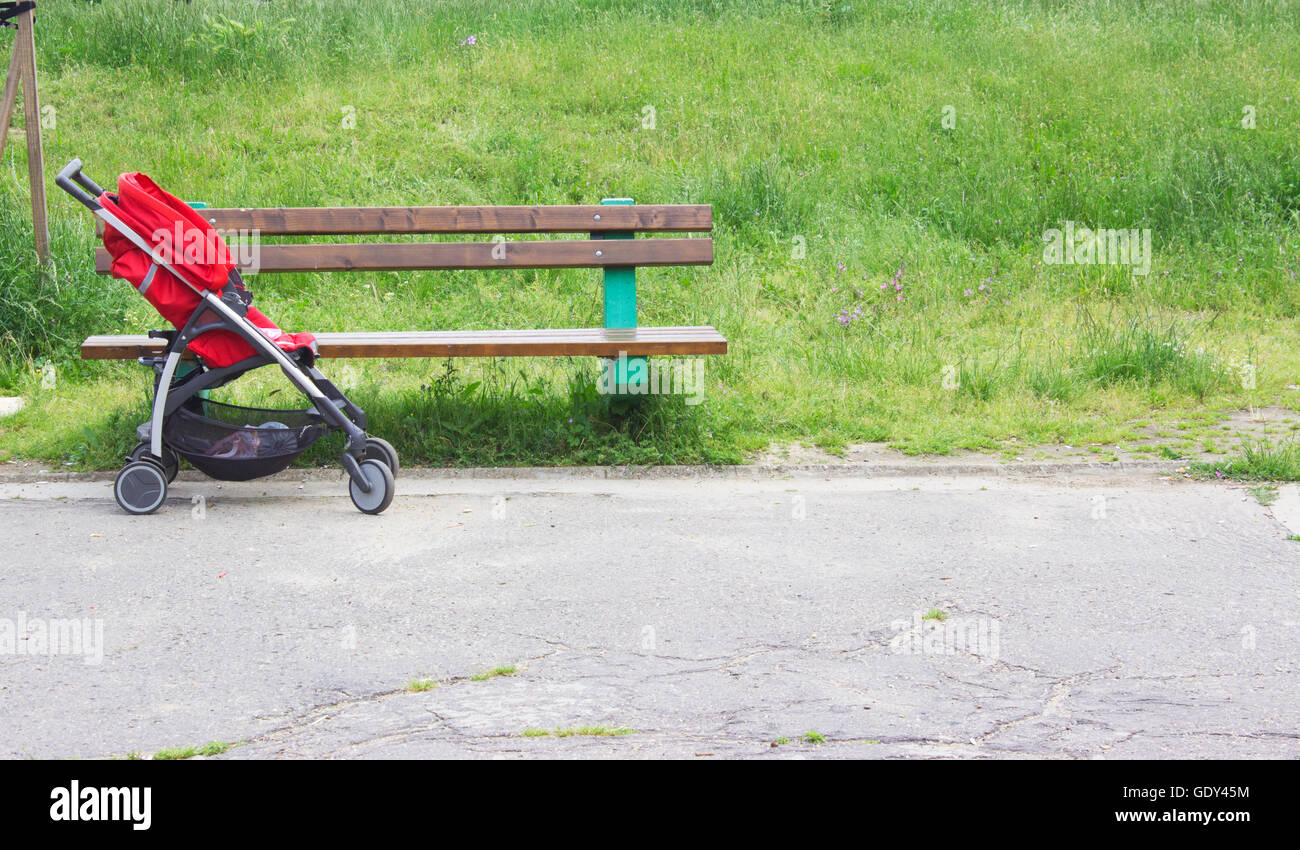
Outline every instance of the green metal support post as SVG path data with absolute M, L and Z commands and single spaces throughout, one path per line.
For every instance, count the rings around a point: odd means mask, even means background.
M 635 266 L 606 266 L 604 270 L 604 328 L 637 328 L 636 270 Z M 615 397 L 632 397 L 644 394 L 648 378 L 648 367 L 645 357 L 605 358 L 603 383 Z M 592 234 L 593 239 L 634 239 L 633 232 L 597 232 Z M 634 203 L 631 198 L 607 198 L 602 200 L 602 205 L 630 205 Z

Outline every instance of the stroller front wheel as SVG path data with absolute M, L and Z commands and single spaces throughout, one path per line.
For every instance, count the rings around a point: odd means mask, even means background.
M 349 480 L 350 495 L 355 506 L 365 514 L 379 514 L 391 504 L 395 491 L 395 483 L 391 470 L 382 460 L 366 459 L 359 464 L 360 469 L 371 489 L 369 493 L 364 492 L 355 480 Z
M 145 515 L 156 511 L 165 501 L 168 483 L 165 471 L 154 462 L 146 460 L 137 460 L 129 463 L 120 471 L 115 481 L 114 494 L 117 502 L 122 509 L 133 515 Z

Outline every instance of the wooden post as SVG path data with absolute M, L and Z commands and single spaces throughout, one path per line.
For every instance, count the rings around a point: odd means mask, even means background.
M 10 121 L 16 102 L 16 98 L 20 77 L 21 65 L 19 51 L 15 49 L 11 57 L 3 95 L 3 99 L 0 103 L 0 151 L 3 151 L 9 129 Z
M 24 95 L 24 115 L 35 246 L 40 262 L 46 262 L 49 252 L 49 238 L 40 123 L 41 119 L 36 72 L 32 5 L 14 16 L 17 32 L 0 107 L 0 151 L 2 153 L 16 99 L 17 89 L 21 82 Z

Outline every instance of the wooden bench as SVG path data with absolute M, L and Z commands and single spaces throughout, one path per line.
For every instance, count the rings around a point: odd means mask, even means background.
M 555 268 L 598 268 L 603 270 L 604 328 L 479 331 L 428 331 L 317 333 L 320 358 L 365 358 L 551 356 L 595 356 L 609 359 L 609 385 L 622 395 L 647 380 L 645 356 L 725 354 L 727 341 L 713 326 L 637 327 L 636 267 L 644 266 L 708 265 L 714 260 L 712 238 L 684 236 L 635 239 L 637 233 L 706 233 L 712 230 L 712 208 L 706 205 L 636 205 L 629 199 L 605 199 L 601 205 L 524 206 L 203 209 L 203 214 L 221 231 L 257 232 L 260 236 L 293 236 L 450 234 L 495 236 L 493 240 L 443 242 L 258 244 L 257 265 L 240 271 L 262 274 L 287 272 Z M 80 348 L 84 359 L 130 359 L 158 354 L 165 342 L 142 335 L 90 336 Z M 504 241 L 503 234 L 554 234 L 586 233 L 586 239 Z M 102 247 L 96 249 L 96 272 L 107 274 L 111 258 Z

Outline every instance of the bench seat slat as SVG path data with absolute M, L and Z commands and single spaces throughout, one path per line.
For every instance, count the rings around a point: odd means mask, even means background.
M 621 353 L 632 356 L 708 354 L 726 354 L 728 341 L 712 326 L 648 327 L 629 329 L 606 329 L 602 328 L 482 331 L 358 332 L 316 334 L 320 358 L 494 357 L 509 356 L 592 356 L 617 357 Z M 82 344 L 81 353 L 84 359 L 130 359 L 158 354 L 164 347 L 164 342 L 144 335 L 91 336 Z
M 233 208 L 204 210 L 202 214 L 221 230 L 259 230 L 265 235 L 325 235 L 403 233 L 424 234 L 628 231 L 651 232 L 705 232 L 712 229 L 711 205 L 560 205 L 552 206 L 376 207 L 289 208 Z
M 629 266 L 705 265 L 713 263 L 713 243 L 711 238 L 661 238 L 637 240 L 587 240 L 492 242 L 295 244 L 259 245 L 255 267 L 240 268 L 246 274 L 260 273 L 363 270 L 380 271 L 514 268 L 563 268 Z M 97 248 L 95 254 L 96 272 L 104 274 L 110 271 L 111 257 L 105 249 Z

